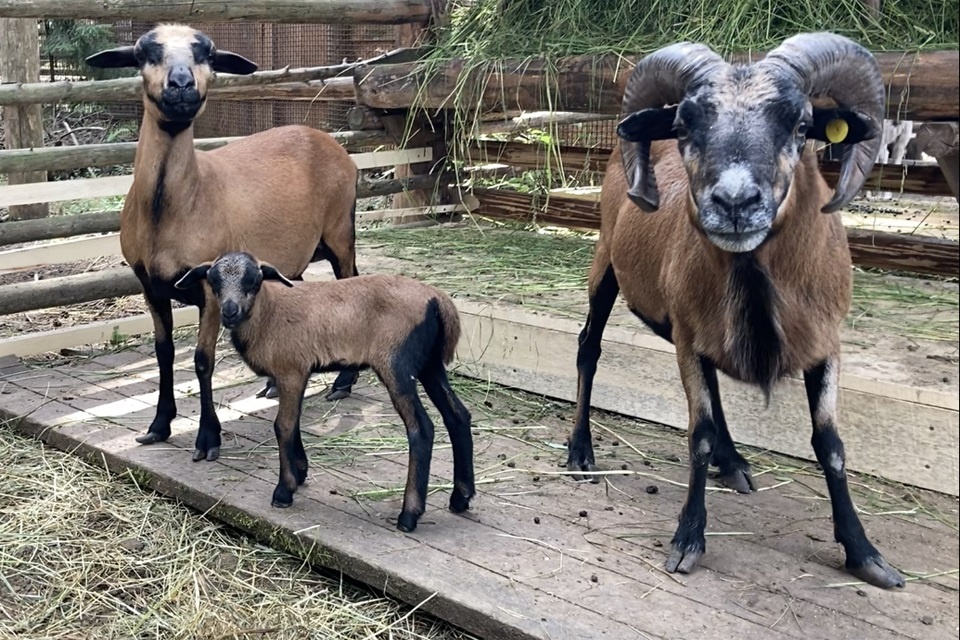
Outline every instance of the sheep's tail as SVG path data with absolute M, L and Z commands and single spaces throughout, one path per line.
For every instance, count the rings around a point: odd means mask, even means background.
M 461 334 L 461 326 L 458 311 L 452 299 L 442 292 L 436 299 L 438 306 L 438 314 L 440 319 L 442 335 L 442 348 L 441 357 L 444 365 L 448 365 L 453 361 Z

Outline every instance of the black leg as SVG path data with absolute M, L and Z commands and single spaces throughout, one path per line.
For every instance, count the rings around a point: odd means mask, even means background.
M 154 295 L 150 287 L 149 279 L 138 270 L 137 274 L 144 288 L 147 305 L 153 320 L 155 332 L 155 349 L 159 370 L 159 395 L 155 417 L 148 428 L 147 433 L 136 438 L 136 443 L 149 444 L 166 441 L 171 435 L 171 424 L 177 413 L 176 403 L 174 395 L 174 360 L 175 352 L 172 334 L 173 324 L 171 301 Z
M 274 425 L 274 429 L 279 451 L 279 479 L 272 498 L 272 506 L 278 508 L 288 508 L 293 502 L 293 495 L 307 477 L 307 460 L 300 433 L 300 420 L 303 396 L 308 376 L 298 377 L 286 377 L 278 380 L 279 404 Z
M 456 395 L 450 386 L 446 372 L 442 364 L 434 364 L 423 373 L 420 379 L 428 396 L 440 413 L 450 438 L 453 452 L 453 469 L 454 489 L 451 493 L 449 507 L 452 512 L 459 513 L 466 511 L 475 492 L 472 433 L 470 428 L 472 416 Z
M 398 518 L 397 528 L 405 532 L 411 532 L 416 529 L 419 518 L 425 511 L 434 438 L 434 427 L 419 398 L 414 381 L 409 376 L 397 373 L 384 380 L 392 402 L 405 425 L 407 433 L 409 448 L 408 474 L 404 494 L 402 510 Z
M 835 538 L 845 549 L 847 570 L 858 579 L 882 588 L 903 587 L 905 583 L 902 577 L 883 557 L 868 539 L 850 496 L 845 469 L 845 458 L 844 447 L 837 429 L 836 411 L 840 368 L 839 358 L 833 357 L 804 373 L 804 380 L 813 423 L 812 445 L 817 459 L 823 470 L 831 500 Z
M 568 441 L 568 451 L 567 470 L 572 471 L 584 471 L 591 472 L 597 470 L 590 426 L 590 406 L 593 382 L 601 352 L 602 334 L 619 292 L 619 287 L 612 267 L 598 246 L 591 272 L 588 316 L 584 327 L 579 336 L 579 346 L 577 358 L 578 386 L 575 424 Z M 599 481 L 598 476 L 590 476 L 590 480 L 595 483 Z M 594 277 L 594 273 L 600 273 L 600 277 Z M 580 475 L 574 478 L 581 479 Z
M 199 428 L 192 460 L 197 461 L 203 460 L 214 461 L 219 457 L 221 442 L 221 425 L 217 416 L 212 393 L 212 378 L 214 367 L 216 343 L 220 325 L 219 308 L 212 296 L 200 303 L 200 318 L 197 345 L 194 358 L 195 370 L 199 385 L 201 407 L 200 411 Z
M 706 520 L 705 493 L 708 468 L 717 440 L 718 429 L 712 413 L 711 398 L 714 393 L 710 386 L 716 387 L 716 373 L 713 365 L 692 352 L 691 341 L 677 340 L 677 358 L 689 409 L 688 444 L 690 460 L 687 497 L 679 518 L 679 524 L 671 543 L 671 549 L 666 564 L 666 571 L 688 573 L 696 567 L 705 550 L 705 534 Z
M 710 395 L 711 412 L 717 431 L 717 438 L 711 463 L 719 468 L 719 478 L 722 484 L 741 493 L 749 493 L 755 490 L 755 485 L 752 477 L 750 465 L 736 449 L 728 428 L 722 407 L 716 370 L 712 363 L 701 357 L 701 365 Z

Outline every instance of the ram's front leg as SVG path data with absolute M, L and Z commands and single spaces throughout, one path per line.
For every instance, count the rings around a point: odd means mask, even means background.
M 846 551 L 846 569 L 856 577 L 868 583 L 882 588 L 903 587 L 905 583 L 899 572 L 888 563 L 868 539 L 850 496 L 845 469 L 845 455 L 843 443 L 838 433 L 836 414 L 840 368 L 838 356 L 833 356 L 804 373 L 804 380 L 813 423 L 812 443 L 816 457 L 823 470 L 831 500 L 835 537 Z
M 199 429 L 193 455 L 193 461 L 207 460 L 214 461 L 219 457 L 221 443 L 221 425 L 217 416 L 212 391 L 212 377 L 214 369 L 216 346 L 220 325 L 220 313 L 216 298 L 205 292 L 199 305 L 200 315 L 197 345 L 194 358 L 195 370 L 199 385 L 201 409 L 200 407 Z
M 715 367 L 706 359 L 693 352 L 692 343 L 686 340 L 677 340 L 677 359 L 689 409 L 688 439 L 689 455 L 689 479 L 687 497 L 679 518 L 679 524 L 671 543 L 671 550 L 666 563 L 667 572 L 689 573 L 696 567 L 705 550 L 705 534 L 706 520 L 705 493 L 708 470 L 712 455 L 717 443 L 718 427 L 713 415 L 711 398 L 719 395 Z

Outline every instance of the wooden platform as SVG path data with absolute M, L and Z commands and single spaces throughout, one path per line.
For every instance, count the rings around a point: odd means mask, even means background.
M 0 372 L 0 414 L 55 446 L 81 454 L 138 483 L 168 494 L 275 545 L 382 589 L 487 639 L 644 638 L 696 639 L 709 637 L 822 639 L 955 638 L 958 626 L 958 545 L 956 499 L 870 480 L 855 480 L 854 487 L 870 535 L 892 563 L 914 575 L 927 576 L 894 593 L 849 583 L 831 528 L 822 479 L 812 466 L 748 449 L 762 490 L 746 497 L 711 488 L 708 549 L 703 568 L 691 576 L 669 576 L 660 569 L 683 497 L 685 445 L 680 432 L 598 412 L 599 454 L 606 465 L 627 470 L 600 485 L 580 485 L 559 474 L 572 407 L 458 376 L 455 385 L 473 413 L 480 495 L 466 518 L 444 511 L 451 472 L 450 448 L 440 429 L 432 472 L 435 489 L 419 529 L 408 536 L 393 528 L 405 471 L 406 446 L 402 428 L 373 377 L 363 376 L 354 396 L 333 406 L 318 395 L 327 382 L 319 378 L 311 384 L 303 418 L 312 473 L 289 510 L 271 509 L 270 496 L 276 480 L 277 454 L 271 424 L 276 402 L 253 397 L 261 385 L 227 346 L 221 347 L 214 388 L 225 432 L 223 454 L 217 463 L 190 462 L 198 405 L 189 339 L 178 341 L 176 380 L 181 414 L 169 444 L 141 448 L 132 440 L 152 419 L 157 375 L 151 348 L 143 346 L 71 361 L 54 368 L 30 368 L 8 358 Z

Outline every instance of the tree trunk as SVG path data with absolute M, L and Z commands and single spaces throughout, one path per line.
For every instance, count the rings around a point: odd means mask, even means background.
M 0 79 L 4 82 L 39 82 L 40 66 L 38 22 L 34 19 L 0 19 Z M 42 108 L 40 104 L 18 107 L 4 106 L 2 119 L 5 133 L 6 149 L 44 147 Z M 46 217 L 49 212 L 48 203 L 10 206 L 10 216 L 13 221 Z M 8 174 L 8 183 L 12 185 L 44 182 L 48 179 L 46 171 Z

